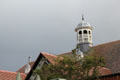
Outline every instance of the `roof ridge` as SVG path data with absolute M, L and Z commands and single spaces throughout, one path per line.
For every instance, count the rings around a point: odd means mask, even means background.
M 66 54 L 72 53 L 72 51 L 68 51 L 70 52 L 66 52 L 58 54 L 57 56 L 60 56 Z
M 113 41 L 107 42 L 93 46 L 94 47 L 100 46 L 112 43 L 120 42 L 120 40 L 117 40 Z
M 56 55 L 45 52 L 42 52 L 40 53 L 44 55 L 45 54 L 55 57 L 58 57 Z
M 6 70 L 0 70 L 0 72 L 6 72 L 13 73 L 17 74 L 17 72 L 14 72 Z

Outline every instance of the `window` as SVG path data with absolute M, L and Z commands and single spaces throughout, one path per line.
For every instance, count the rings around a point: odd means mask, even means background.
M 79 31 L 79 34 L 82 34 L 82 31 Z
M 84 34 L 87 34 L 87 30 L 84 30 Z

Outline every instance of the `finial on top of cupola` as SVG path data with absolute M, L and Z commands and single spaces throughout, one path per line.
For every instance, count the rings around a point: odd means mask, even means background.
M 29 56 L 28 58 L 28 62 L 29 64 L 31 60 L 31 56 Z
M 82 13 L 82 21 L 84 21 L 84 15 Z

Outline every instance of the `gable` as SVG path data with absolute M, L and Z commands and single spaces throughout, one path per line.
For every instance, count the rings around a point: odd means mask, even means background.
M 54 60 L 58 57 L 56 56 L 45 52 L 41 52 L 35 62 L 32 68 L 28 74 L 25 80 L 29 80 L 30 78 L 34 78 L 38 75 L 33 75 L 35 69 L 40 68 L 42 67 L 44 63 L 48 63 L 47 64 L 49 63 L 54 64 L 56 62 Z

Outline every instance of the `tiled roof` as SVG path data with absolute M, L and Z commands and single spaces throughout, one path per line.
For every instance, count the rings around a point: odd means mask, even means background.
M 100 74 L 100 76 L 112 74 L 112 71 L 111 73 L 110 69 L 104 67 L 100 67 L 99 65 L 98 70 Z M 92 75 L 93 71 L 93 67 L 90 71 L 89 75 Z
M 53 64 L 57 61 L 55 61 L 57 57 L 58 56 L 67 55 L 72 55 L 72 52 L 64 53 L 60 55 L 55 56 L 57 55 L 50 54 L 46 52 L 41 52 L 37 59 L 36 60 L 31 70 L 28 74 L 25 80 L 29 80 L 29 79 L 33 72 L 36 68 L 38 64 L 42 57 L 44 57 L 51 63 Z M 101 74 L 102 75 L 106 75 L 111 74 L 111 71 L 108 69 L 104 67 L 100 68 L 99 70 Z
M 55 55 L 44 52 L 41 52 L 38 57 L 34 63 L 34 64 L 30 71 L 27 75 L 27 76 L 25 80 L 29 80 L 29 79 L 33 73 L 39 63 L 42 58 L 46 58 L 47 59 L 49 63 L 54 64 L 55 64 L 55 59 L 56 61 L 57 56 L 55 56 Z
M 55 59 L 58 57 L 52 54 L 50 54 L 46 52 L 42 52 L 39 54 L 42 54 L 50 63 L 55 64 Z M 25 73 L 25 68 L 26 64 L 18 70 L 15 72 Z M 30 62 L 29 64 L 31 67 L 31 69 L 34 64 L 34 62 Z
M 18 70 L 15 72 L 25 73 L 25 68 L 26 64 Z M 34 63 L 35 62 L 31 62 L 28 64 L 32 67 Z
M 94 53 L 99 56 L 100 56 L 104 57 L 106 65 L 106 67 L 110 69 L 112 72 L 113 73 L 120 73 L 120 40 L 116 41 L 114 41 L 102 44 L 95 46 L 93 46 Z M 62 55 L 72 55 L 72 52 L 66 52 L 68 53 L 59 54 Z
M 105 60 L 106 64 L 106 67 L 110 69 L 112 72 L 113 73 L 120 73 L 120 40 L 116 41 L 115 41 L 103 44 L 99 45 L 93 47 L 95 52 L 95 54 L 97 54 L 99 56 L 103 56 Z
M 67 56 L 72 55 L 72 52 L 65 52 L 67 53 L 62 53 L 57 56 Z
M 16 78 L 17 72 L 12 72 L 1 70 L 0 71 L 0 80 L 16 80 Z M 22 80 L 24 80 L 26 76 L 24 73 L 21 73 L 21 76 Z
M 55 59 L 58 57 L 52 54 L 50 54 L 46 52 L 41 52 L 41 53 L 50 63 L 55 64 Z
M 99 73 L 102 75 L 107 75 L 112 74 L 111 70 L 107 68 L 103 67 L 102 67 L 100 68 L 99 69 Z

